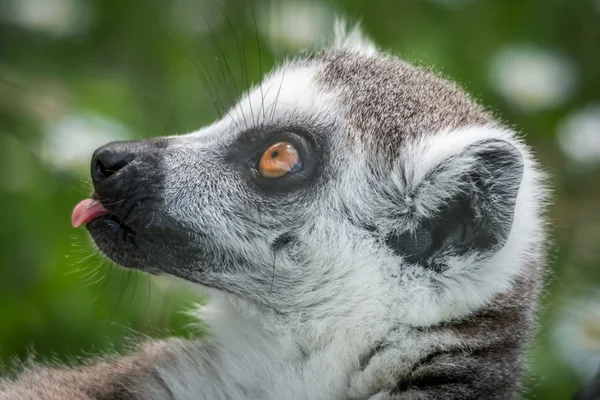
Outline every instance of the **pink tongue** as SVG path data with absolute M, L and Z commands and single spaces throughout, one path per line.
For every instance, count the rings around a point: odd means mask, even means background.
M 72 216 L 72 224 L 74 228 L 78 227 L 83 224 L 87 223 L 94 219 L 103 215 L 107 214 L 108 212 L 102 205 L 99 201 L 91 199 L 85 199 L 76 205 L 73 211 Z

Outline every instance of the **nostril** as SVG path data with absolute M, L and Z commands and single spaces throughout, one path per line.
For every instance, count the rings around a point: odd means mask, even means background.
M 98 183 L 108 178 L 127 165 L 132 158 L 131 153 L 114 148 L 118 145 L 118 141 L 114 143 L 103 147 L 97 150 L 92 157 L 91 170 L 92 179 L 94 183 Z
M 109 177 L 117 172 L 128 163 L 123 161 L 118 161 L 110 164 L 105 160 L 100 159 L 96 159 L 93 163 L 92 168 L 92 178 L 94 182 L 99 182 Z
M 108 170 L 101 160 L 96 160 L 94 164 L 92 172 L 92 176 L 94 181 L 100 181 L 107 178 L 108 177 L 114 173 Z

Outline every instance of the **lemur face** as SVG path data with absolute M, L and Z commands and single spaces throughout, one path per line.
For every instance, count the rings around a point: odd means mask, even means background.
M 191 134 L 139 141 L 111 143 L 95 151 L 92 162 L 95 199 L 82 202 L 74 212 L 74 225 L 85 223 L 99 249 L 118 264 L 152 273 L 166 273 L 223 292 L 256 306 L 298 319 L 317 321 L 323 318 L 361 318 L 354 314 L 374 312 L 415 325 L 426 325 L 467 313 L 504 291 L 521 272 L 542 229 L 537 223 L 540 211 L 538 176 L 527 149 L 512 133 L 493 123 L 491 117 L 454 85 L 424 70 L 378 52 L 367 43 L 354 40 L 323 52 L 299 57 L 268 76 L 262 84 L 249 92 L 222 120 Z

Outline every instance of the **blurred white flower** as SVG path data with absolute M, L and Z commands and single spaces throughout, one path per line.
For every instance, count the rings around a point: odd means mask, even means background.
M 288 1 L 272 3 L 257 12 L 257 19 L 258 29 L 269 38 L 270 45 L 289 51 L 305 50 L 315 45 L 319 45 L 322 38 L 327 37 L 333 26 L 333 11 L 322 2 L 310 1 Z
M 44 141 L 40 150 L 41 156 L 44 160 L 59 169 L 70 169 L 88 164 L 94 149 L 111 141 L 127 139 L 131 137 L 127 128 L 121 123 L 108 117 L 90 112 L 82 112 L 73 114 L 68 114 L 57 121 L 46 126 L 44 134 Z
M 557 135 L 558 143 L 565 154 L 574 161 L 584 164 L 600 164 L 600 104 L 595 104 L 576 111 L 569 115 L 559 124 Z
M 575 68 L 569 59 L 553 51 L 529 46 L 510 46 L 499 51 L 492 57 L 490 67 L 491 87 L 512 104 L 524 111 L 535 111 L 555 108 L 567 102 L 572 96 L 577 84 L 577 74 Z
M 219 28 L 224 20 L 224 7 L 222 0 L 173 0 L 171 3 L 170 15 L 172 24 L 178 29 L 190 34 L 202 34 L 209 33 Z
M 600 369 L 600 293 L 596 293 L 588 297 L 577 299 L 567 303 L 563 308 L 557 320 L 552 333 L 552 338 L 561 355 L 582 378 L 589 379 Z
M 8 22 L 21 26 L 25 28 L 58 37 L 76 35 L 84 33 L 90 28 L 93 18 L 93 11 L 90 6 L 90 2 L 79 0 L 7 0 L 0 10 L 0 17 Z

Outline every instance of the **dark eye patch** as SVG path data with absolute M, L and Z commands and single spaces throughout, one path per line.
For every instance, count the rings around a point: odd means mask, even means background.
M 296 125 L 288 126 L 263 126 L 240 133 L 237 140 L 227 148 L 225 160 L 233 166 L 248 183 L 251 187 L 266 195 L 283 195 L 290 192 L 310 185 L 322 171 L 323 153 L 327 146 L 323 142 L 327 135 L 322 132 L 325 127 L 316 126 L 308 128 Z M 287 174 L 281 177 L 269 178 L 260 174 L 258 167 L 261 157 L 268 148 L 278 142 L 290 142 L 298 152 L 301 162 L 302 168 L 292 174 Z

